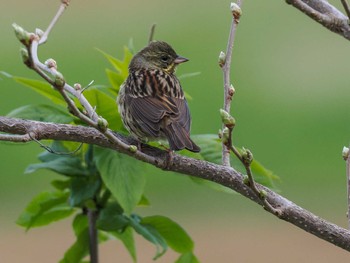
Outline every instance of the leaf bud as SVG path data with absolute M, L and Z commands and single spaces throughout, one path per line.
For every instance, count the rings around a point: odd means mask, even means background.
M 54 77 L 54 81 L 56 88 L 63 88 L 63 87 L 65 84 L 65 80 L 62 74 L 63 73 L 61 73 L 57 71 L 57 73 L 56 71 Z
M 21 56 L 22 60 L 25 65 L 30 66 L 30 61 L 28 51 L 26 48 L 21 48 L 20 51 Z
M 44 31 L 38 28 L 36 28 L 35 33 L 39 38 L 39 39 L 43 36 L 44 32 Z
M 253 156 L 252 152 L 248 149 L 245 149 L 243 146 L 242 150 L 242 154 L 241 154 L 244 164 L 249 165 L 251 164 L 253 160 Z
M 260 190 L 259 193 L 260 198 L 265 199 L 267 196 L 267 192 L 264 190 Z
M 138 149 L 137 150 L 137 146 L 134 145 L 130 145 L 129 147 L 129 151 L 133 153 L 136 153 Z
M 220 67 L 223 67 L 225 65 L 226 59 L 226 55 L 222 50 L 219 55 L 219 57 L 218 62 Z
M 347 160 L 349 157 L 349 148 L 344 146 L 342 152 L 342 156 L 344 160 Z
M 222 143 L 226 145 L 227 144 L 228 144 L 230 136 L 230 131 L 226 126 L 222 131 L 222 138 L 221 136 Z
M 12 25 L 15 31 L 15 34 L 19 41 L 26 46 L 28 46 L 30 44 L 31 38 L 31 34 L 18 25 L 14 23 Z
M 99 115 L 98 122 L 98 126 L 102 131 L 106 131 L 108 127 L 108 123 L 107 120 L 100 116 Z
M 241 9 L 236 3 L 232 2 L 231 1 L 230 8 L 230 9 L 234 18 L 236 21 L 237 23 L 240 18 L 242 14 L 242 10 Z
M 52 69 L 57 69 L 57 64 L 55 60 L 51 58 L 50 58 L 46 60 L 45 63 L 46 66 L 51 69 L 54 68 Z
M 220 114 L 222 121 L 222 122 L 227 128 L 231 128 L 232 129 L 235 125 L 236 121 L 235 120 L 229 113 L 222 109 L 220 109 Z
M 80 83 L 75 83 L 74 86 L 73 86 L 75 90 L 80 91 L 82 88 Z

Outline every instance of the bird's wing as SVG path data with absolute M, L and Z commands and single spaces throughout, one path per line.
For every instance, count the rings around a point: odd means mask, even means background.
M 127 101 L 126 102 L 129 106 L 131 113 L 135 120 L 144 131 L 155 137 L 159 137 L 162 124 L 162 120 L 166 117 L 175 118 L 179 115 L 179 110 L 176 103 L 172 98 L 168 97 L 150 97 L 152 96 L 144 97 L 140 97 L 136 98 L 131 96 L 127 96 Z

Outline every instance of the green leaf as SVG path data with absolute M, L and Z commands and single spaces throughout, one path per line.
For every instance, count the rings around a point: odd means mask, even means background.
M 51 185 L 58 190 L 63 191 L 69 188 L 71 184 L 71 180 L 69 179 L 67 180 L 55 180 L 51 181 Z
M 141 219 L 137 216 L 133 214 L 130 218 L 130 224 L 136 232 L 152 243 L 156 245 L 156 254 L 154 258 L 153 257 L 154 260 L 160 257 L 165 253 L 167 249 L 167 245 L 165 241 L 158 231 L 157 230 L 157 229 L 150 225 L 144 225 L 140 223 Z
M 98 51 L 102 53 L 112 65 L 117 72 L 124 78 L 122 79 L 126 79 L 128 75 L 128 66 L 130 62 L 132 57 L 132 53 L 130 51 L 127 47 L 124 47 L 124 59 L 122 60 L 120 60 L 110 55 L 103 51 L 98 49 Z
M 71 115 L 62 110 L 50 105 L 27 105 L 16 109 L 7 114 L 8 117 L 27 119 L 46 122 L 63 123 L 70 123 L 75 119 Z
M 146 217 L 142 217 L 141 224 L 145 226 L 150 226 L 154 227 L 165 240 L 168 245 L 175 251 L 179 253 L 185 253 L 193 251 L 194 245 L 192 240 L 182 227 L 172 220 L 166 217 L 162 216 L 150 216 Z
M 81 206 L 88 200 L 90 200 L 94 198 L 101 186 L 101 181 L 96 177 L 91 175 L 87 177 L 77 177 L 73 178 L 71 182 L 69 202 L 72 207 L 77 206 Z
M 26 208 L 24 212 L 22 212 L 16 223 L 26 228 L 27 230 L 33 227 L 37 227 L 47 225 L 55 221 L 57 221 L 67 217 L 71 215 L 75 210 L 67 205 L 68 196 L 68 192 L 56 192 L 44 192 L 36 196 L 29 204 Z
M 150 201 L 143 195 L 142 195 L 140 200 L 138 204 L 138 206 L 142 206 L 145 207 L 150 206 Z
M 130 214 L 141 199 L 144 189 L 145 183 L 145 179 L 143 174 L 144 170 L 144 164 L 135 160 L 130 157 L 109 149 L 103 149 L 96 146 L 95 157 L 96 165 L 104 182 L 113 195 L 124 210 L 126 214 Z
M 124 82 L 125 78 L 116 72 L 109 69 L 106 69 L 106 74 L 110 83 L 111 83 L 113 90 L 114 90 L 118 92 L 121 85 Z
M 87 175 L 87 170 L 83 169 L 82 168 L 81 160 L 72 156 L 68 156 L 56 155 L 57 157 L 55 160 L 47 162 L 42 163 L 32 164 L 27 167 L 25 171 L 25 173 L 32 173 L 40 169 L 48 169 L 60 174 L 68 176 L 80 176 Z
M 26 86 L 31 88 L 39 94 L 44 96 L 53 102 L 53 103 L 58 104 L 64 106 L 66 105 L 66 103 L 59 93 L 52 86 L 46 82 L 37 80 L 19 77 L 13 77 L 14 80 L 19 83 Z
M 63 263 L 73 263 L 80 262 L 84 259 L 83 258 L 87 256 L 89 252 L 89 234 L 87 218 L 85 215 L 79 215 L 76 216 L 73 222 L 73 228 L 76 236 L 76 240 L 73 244 L 65 253 L 63 258 L 58 262 Z
M 31 173 L 36 171 L 39 169 L 48 169 L 63 175 L 70 176 L 84 176 L 89 175 L 89 171 L 87 169 L 83 164 L 80 158 L 71 154 L 56 154 L 45 151 L 39 155 L 39 159 L 43 163 L 31 164 L 26 168 L 25 173 Z M 62 143 L 54 141 L 50 148 L 56 153 L 66 153 L 67 149 L 63 147 Z
M 137 256 L 136 251 L 134 238 L 133 234 L 133 230 L 131 227 L 127 227 L 122 233 L 116 232 L 111 232 L 111 234 L 123 242 L 124 245 L 128 251 L 133 260 L 134 263 L 138 262 L 137 261 Z
M 106 207 L 102 209 L 99 215 L 97 222 L 97 227 L 102 230 L 107 231 L 119 231 L 123 230 L 127 227 L 129 223 L 129 219 L 125 216 L 123 215 L 123 211 L 121 207 L 117 203 L 113 202 L 114 203 L 108 203 Z
M 98 89 L 89 89 L 84 92 L 84 94 L 86 98 L 93 107 L 96 107 L 96 110 L 97 114 L 101 116 L 107 120 L 109 125 L 109 128 L 113 130 L 119 130 L 123 126 L 122 123 L 120 116 L 118 112 L 118 109 L 116 101 L 116 97 L 114 98 L 101 91 Z
M 183 254 L 177 259 L 175 263 L 198 263 L 200 262 L 192 252 L 188 252 L 188 253 Z

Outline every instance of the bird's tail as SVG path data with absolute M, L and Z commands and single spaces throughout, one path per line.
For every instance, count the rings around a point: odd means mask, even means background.
M 188 150 L 194 152 L 200 152 L 200 147 L 195 144 L 191 139 L 189 133 L 180 125 L 176 123 L 171 123 L 173 124 L 168 125 L 164 132 L 168 140 L 170 147 L 170 149 L 176 151 L 181 150 L 186 148 Z

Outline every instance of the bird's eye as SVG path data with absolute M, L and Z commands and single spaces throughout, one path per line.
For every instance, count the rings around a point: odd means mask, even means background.
M 164 55 L 162 57 L 161 55 L 161 60 L 164 62 L 168 62 L 169 58 L 168 56 Z

